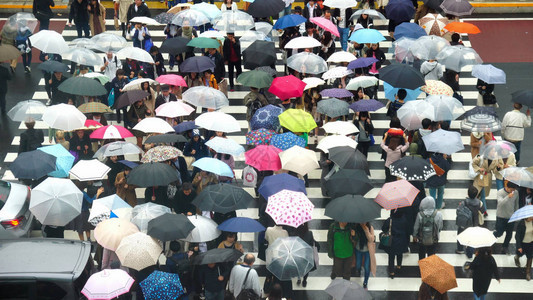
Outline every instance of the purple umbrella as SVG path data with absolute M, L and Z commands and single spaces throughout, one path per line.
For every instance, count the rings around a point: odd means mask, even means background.
M 375 111 L 385 106 L 384 104 L 377 100 L 371 99 L 367 99 L 369 100 L 360 100 L 353 103 L 348 107 L 354 111 L 354 112 L 361 111 Z
M 353 97 L 353 94 L 349 91 L 345 89 L 337 88 L 333 88 L 329 89 L 326 89 L 320 92 L 320 94 L 324 97 L 333 97 L 338 98 Z
M 365 57 L 363 58 L 359 58 L 350 62 L 347 67 L 350 70 L 358 68 L 362 68 L 367 67 L 376 62 L 379 60 L 373 57 Z
M 196 126 L 194 121 L 189 121 L 187 122 L 183 122 L 173 127 L 176 133 L 179 133 L 198 128 L 198 126 Z
M 195 56 L 193 57 L 187 58 L 180 66 L 180 71 L 184 73 L 194 72 L 195 73 L 199 73 L 205 71 L 209 69 L 213 69 L 215 68 L 215 64 L 211 59 L 206 56 Z

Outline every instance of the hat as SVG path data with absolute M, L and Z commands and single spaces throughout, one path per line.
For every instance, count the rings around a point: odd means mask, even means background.
M 169 91 L 170 89 L 169 85 L 161 85 L 161 91 Z
M 192 132 L 192 137 L 199 136 L 200 136 L 200 131 L 197 129 L 193 129 Z

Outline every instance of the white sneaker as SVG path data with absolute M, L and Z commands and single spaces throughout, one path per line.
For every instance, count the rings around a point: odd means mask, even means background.
M 52 102 L 51 99 L 48 99 L 46 103 L 46 106 L 50 106 Z

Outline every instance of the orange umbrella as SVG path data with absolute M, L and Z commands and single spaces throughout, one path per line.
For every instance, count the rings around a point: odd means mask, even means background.
M 457 284 L 455 272 L 454 267 L 436 255 L 432 255 L 424 259 L 419 260 L 419 265 L 421 276 L 422 281 L 432 287 L 440 293 L 443 294 L 447 291 L 454 288 L 458 286 Z
M 453 22 L 448 24 L 443 28 L 445 29 L 452 32 L 470 34 L 477 34 L 481 32 L 479 28 L 476 26 L 470 23 L 462 22 Z

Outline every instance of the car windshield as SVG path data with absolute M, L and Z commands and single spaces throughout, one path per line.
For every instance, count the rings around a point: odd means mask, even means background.
M 4 181 L 0 181 L 0 208 L 1 210 L 7 200 L 8 197 L 11 189 L 11 184 L 8 182 Z

